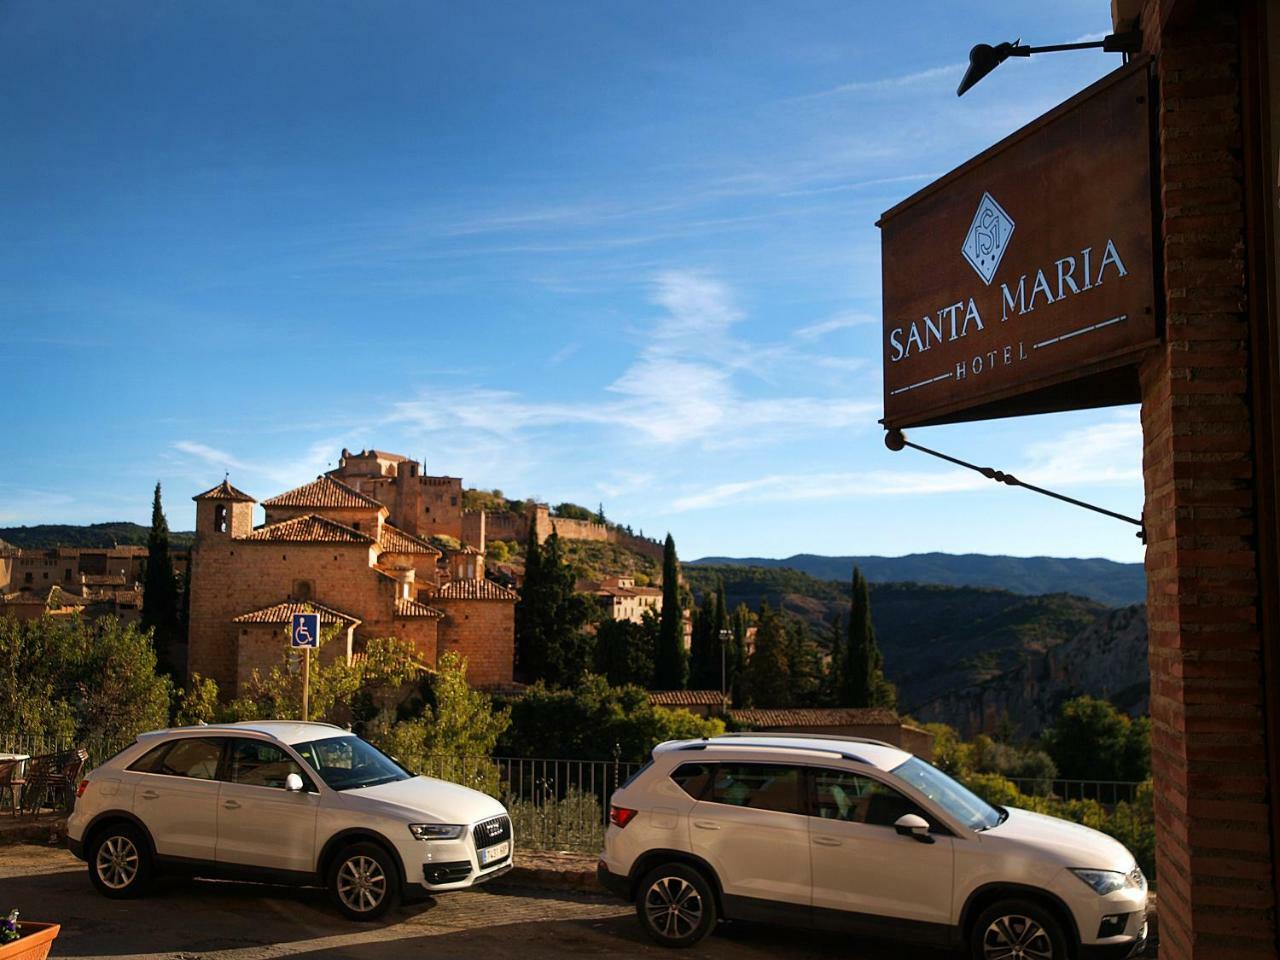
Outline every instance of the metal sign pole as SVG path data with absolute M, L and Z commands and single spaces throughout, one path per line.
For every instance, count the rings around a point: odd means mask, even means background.
M 311 648 L 307 646 L 304 650 L 303 674 L 302 703 L 301 718 L 303 722 L 307 722 L 309 718 L 309 668 L 311 656 Z

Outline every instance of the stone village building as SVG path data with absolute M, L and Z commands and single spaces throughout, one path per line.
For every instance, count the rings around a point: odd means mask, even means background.
M 416 462 L 378 452 L 344 460 L 342 468 L 263 502 L 265 524 L 254 527 L 255 499 L 225 481 L 193 498 L 197 505 L 196 538 L 192 551 L 191 602 L 188 671 L 216 680 L 222 697 L 234 697 L 255 668 L 262 671 L 280 663 L 286 651 L 286 632 L 293 612 L 318 610 L 323 626 L 340 625 L 338 639 L 323 647 L 320 658 L 353 655 L 369 638 L 393 636 L 412 643 L 425 665 L 434 665 L 440 655 L 453 650 L 468 660 L 468 680 L 478 686 L 511 683 L 513 670 L 515 592 L 485 578 L 484 555 L 474 547 L 463 547 L 446 556 L 423 537 L 459 534 L 461 480 L 419 476 Z M 344 481 L 343 474 L 360 476 L 364 492 Z

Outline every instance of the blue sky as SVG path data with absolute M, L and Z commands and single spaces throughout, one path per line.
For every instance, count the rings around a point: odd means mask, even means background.
M 684 557 L 725 554 L 973 552 L 1142 558 L 1130 528 L 881 444 L 878 214 L 1117 65 L 1118 57 L 1085 51 L 1009 62 L 960 100 L 953 93 L 973 42 L 1051 42 L 1100 36 L 1110 28 L 1107 3 L 655 2 L 437 3 L 415 2 L 46 2 L 0 4 L 0 197 L 0 351 L 11 401 L 0 478 L 0 524 L 148 519 L 151 484 L 162 481 L 172 526 L 192 526 L 191 495 L 230 475 L 260 499 L 316 476 L 346 447 L 374 446 L 426 459 L 427 469 L 515 495 L 584 502 L 652 535 L 672 531 Z M 1135 407 L 912 431 L 912 439 L 1135 516 L 1141 510 L 1140 437 Z

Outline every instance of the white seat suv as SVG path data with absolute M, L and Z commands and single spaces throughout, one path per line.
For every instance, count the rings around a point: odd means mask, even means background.
M 510 870 L 514 850 L 510 819 L 498 800 L 464 786 L 413 775 L 359 737 L 327 723 L 263 722 L 178 728 L 148 733 L 95 769 L 81 782 L 67 828 L 68 847 L 87 863 L 93 884 L 109 898 L 139 896 L 159 871 L 326 886 L 338 908 L 351 919 L 374 920 L 397 903 L 422 899 L 435 892 L 465 888 Z
M 976 960 L 1065 960 L 1072 957 L 1125 956 L 1141 951 L 1146 939 L 1147 883 L 1134 858 L 1122 844 L 1090 828 L 1022 810 L 993 807 L 925 761 L 888 744 L 871 740 L 803 735 L 731 734 L 702 740 L 667 742 L 654 749 L 651 762 L 613 794 L 599 876 L 603 885 L 634 902 L 640 922 L 653 939 L 668 946 L 689 946 L 710 933 L 719 919 L 766 920 L 966 948 Z

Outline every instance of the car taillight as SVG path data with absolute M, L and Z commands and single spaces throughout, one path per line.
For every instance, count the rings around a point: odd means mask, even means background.
M 638 811 L 634 809 L 611 805 L 609 811 L 609 818 L 611 823 L 621 828 L 625 828 L 630 821 L 635 817 Z
M 79 798 L 83 796 L 90 782 L 86 779 L 79 782 L 76 791 L 76 797 Z

